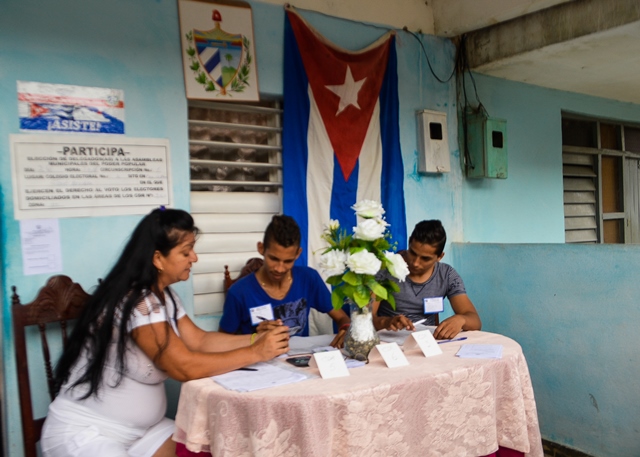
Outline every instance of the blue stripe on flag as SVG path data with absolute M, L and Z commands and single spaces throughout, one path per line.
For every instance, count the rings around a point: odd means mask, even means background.
M 399 105 L 397 67 L 397 59 L 395 43 L 395 36 L 391 42 L 387 66 L 380 93 L 380 119 L 383 156 L 381 184 L 381 202 L 386 211 L 385 216 L 386 220 L 390 225 L 390 231 L 393 237 L 391 241 L 397 241 L 399 250 L 407 247 L 407 234 L 405 204 L 403 186 L 404 174 L 399 135 Z
M 308 81 L 297 43 L 287 15 L 285 15 L 285 42 L 284 57 L 285 67 L 283 80 L 284 84 L 284 100 L 288 103 L 284 109 L 283 122 L 285 127 L 283 133 L 283 212 L 294 218 L 300 227 L 301 233 L 301 244 L 303 251 L 295 264 L 306 266 L 308 261 L 308 227 L 307 188 L 306 183 L 308 150 L 307 135 L 309 122 L 310 102 L 308 96 Z
M 352 227 L 356 227 L 357 219 L 354 212 L 351 208 L 356 202 L 358 186 L 359 166 L 359 161 L 357 162 L 350 176 L 348 181 L 345 182 L 341 167 L 334 152 L 334 167 L 332 189 L 330 209 L 330 218 L 338 220 L 341 227 L 351 233 Z

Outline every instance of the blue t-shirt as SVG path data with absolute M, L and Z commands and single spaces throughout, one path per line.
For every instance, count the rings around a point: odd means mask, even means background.
M 294 266 L 291 272 L 293 280 L 287 295 L 282 300 L 277 300 L 269 296 L 260 285 L 254 273 L 239 280 L 228 290 L 220 323 L 220 329 L 228 333 L 238 333 L 247 334 L 255 332 L 255 327 L 251 321 L 250 309 L 267 304 L 272 306 L 275 319 L 281 319 L 285 325 L 290 327 L 299 326 L 300 328 L 296 336 L 309 336 L 308 317 L 310 308 L 314 308 L 320 312 L 327 313 L 333 309 L 329 290 L 317 271 L 311 268 L 302 266 Z

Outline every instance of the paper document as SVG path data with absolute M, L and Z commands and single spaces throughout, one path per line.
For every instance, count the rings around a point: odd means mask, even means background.
M 404 330 L 395 331 L 389 330 L 380 330 L 378 334 L 381 341 L 389 343 L 393 343 L 394 342 L 401 346 L 403 345 L 405 341 L 408 337 L 414 331 Z M 433 334 L 436 327 L 434 326 L 427 326 L 420 324 L 416 324 L 418 325 L 414 325 L 416 332 L 425 330 L 429 330 Z
M 266 363 L 256 363 L 246 368 L 230 372 L 225 374 L 211 377 L 214 381 L 227 389 L 242 392 L 248 392 L 302 381 L 308 378 L 306 375 L 288 370 Z
M 494 358 L 498 359 L 502 358 L 503 345 L 483 344 L 463 344 L 459 350 L 455 355 L 462 358 Z
M 309 354 L 315 352 L 314 350 L 318 348 L 324 348 L 330 345 L 335 336 L 328 334 L 322 335 L 304 337 L 294 336 L 290 338 L 289 343 L 290 349 L 288 353 L 290 355 Z

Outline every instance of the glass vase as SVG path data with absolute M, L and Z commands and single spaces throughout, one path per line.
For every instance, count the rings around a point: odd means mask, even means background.
M 345 337 L 345 349 L 351 358 L 362 361 L 367 361 L 369 353 L 380 341 L 378 334 L 373 324 L 372 307 L 372 301 L 362 308 L 348 298 L 344 302 L 349 306 L 350 312 L 351 324 Z

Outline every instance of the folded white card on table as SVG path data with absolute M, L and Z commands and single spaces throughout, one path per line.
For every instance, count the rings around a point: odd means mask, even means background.
M 442 351 L 432 334 L 428 329 L 420 332 L 414 332 L 408 337 L 403 346 L 405 352 L 418 348 L 422 351 L 426 358 L 428 357 L 442 354 Z
M 338 377 L 349 376 L 350 374 L 345 363 L 342 353 L 339 351 L 329 351 L 327 352 L 321 352 L 315 353 L 309 361 L 309 366 L 311 367 L 318 368 L 323 379 L 333 378 Z
M 368 358 L 370 362 L 374 362 L 382 358 L 388 367 L 391 368 L 410 365 L 408 361 L 397 343 L 393 342 L 394 343 L 382 344 L 376 345 L 371 351 Z

